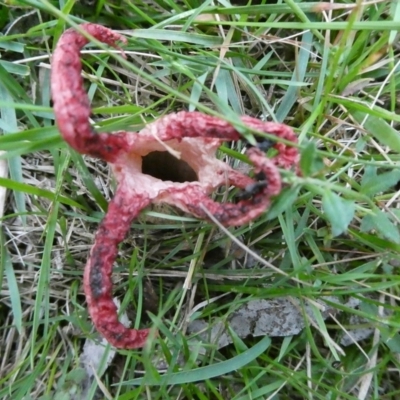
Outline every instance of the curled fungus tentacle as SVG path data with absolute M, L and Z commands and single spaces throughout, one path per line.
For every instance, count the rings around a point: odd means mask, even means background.
M 84 273 L 84 287 L 90 315 L 98 331 L 114 346 L 120 348 L 135 348 L 143 346 L 149 333 L 148 329 L 137 330 L 124 327 L 118 320 L 116 307 L 112 299 L 112 268 L 118 252 L 118 245 L 126 236 L 131 223 L 145 207 L 152 203 L 168 203 L 200 218 L 207 218 L 204 208 L 224 225 L 231 226 L 244 224 L 259 216 L 270 205 L 271 199 L 281 191 L 281 179 L 278 167 L 288 168 L 297 167 L 298 153 L 296 148 L 286 145 L 287 141 L 296 143 L 297 139 L 291 128 L 282 124 L 261 121 L 247 116 L 241 118 L 242 122 L 251 129 L 280 137 L 286 141 L 273 144 L 277 152 L 276 156 L 270 159 L 257 147 L 250 147 L 246 153 L 253 166 L 255 179 L 234 170 L 228 165 L 215 157 L 216 151 L 224 140 L 237 140 L 242 138 L 235 127 L 222 119 L 196 112 L 180 112 L 167 115 L 148 125 L 139 132 L 95 133 L 89 122 L 91 110 L 81 75 L 80 49 L 89 41 L 74 29 L 69 29 L 60 38 L 52 60 L 51 86 L 56 120 L 61 135 L 71 147 L 83 154 L 87 154 L 107 161 L 112 168 L 118 185 L 118 189 L 98 230 Z M 87 23 L 79 27 L 98 40 L 116 48 L 118 42 L 126 43 L 126 39 L 119 34 L 99 25 Z M 228 184 L 243 190 L 236 203 L 217 203 L 209 197 L 215 189 Z

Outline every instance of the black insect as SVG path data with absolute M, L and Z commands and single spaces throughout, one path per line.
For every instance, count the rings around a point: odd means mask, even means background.
M 246 186 L 243 190 L 236 194 L 236 199 L 240 201 L 241 200 L 248 200 L 258 194 L 267 187 L 267 182 L 265 174 L 262 171 L 254 176 L 256 181 Z M 266 152 L 275 145 L 275 142 L 269 139 L 260 137 L 256 137 L 257 144 L 256 145 L 260 150 Z
M 276 142 L 267 138 L 262 137 L 258 136 L 255 136 L 255 138 L 256 144 L 254 145 L 249 142 L 246 140 L 248 146 L 252 147 L 256 147 L 260 149 L 261 151 L 266 152 L 274 146 Z
M 250 199 L 261 192 L 267 186 L 267 182 L 265 181 L 261 181 L 259 182 L 255 182 L 246 186 L 245 189 L 238 193 L 236 196 L 238 200 L 246 200 Z
M 275 142 L 269 139 L 260 137 L 256 137 L 257 145 L 257 146 L 260 150 L 265 152 L 272 148 L 275 144 Z

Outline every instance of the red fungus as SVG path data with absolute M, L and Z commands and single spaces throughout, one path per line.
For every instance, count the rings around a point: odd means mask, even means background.
M 149 203 L 168 203 L 200 218 L 207 218 L 204 207 L 222 224 L 229 226 L 244 224 L 259 216 L 269 206 L 271 198 L 281 191 L 281 180 L 278 167 L 289 168 L 298 164 L 298 150 L 280 142 L 274 145 L 278 155 L 269 160 L 258 147 L 250 147 L 246 154 L 254 166 L 256 180 L 240 173 L 215 157 L 216 151 L 223 141 L 241 139 L 238 131 L 226 121 L 197 112 L 180 112 L 167 115 L 148 125 L 139 132 L 95 133 L 89 122 L 91 108 L 84 89 L 81 71 L 80 50 L 89 41 L 73 29 L 68 29 L 60 38 L 52 60 L 51 88 L 57 125 L 64 139 L 78 152 L 103 159 L 111 165 L 118 185 L 114 198 L 110 202 L 107 212 L 99 228 L 84 273 L 84 287 L 90 315 L 98 331 L 115 347 L 128 349 L 142 347 L 149 333 L 148 329 L 138 330 L 125 328 L 118 320 L 116 307 L 112 299 L 112 268 L 118 252 L 118 244 L 124 240 L 132 221 Z M 241 121 L 251 129 L 271 134 L 295 143 L 297 139 L 291 128 L 282 124 L 267 122 L 244 116 Z M 119 34 L 99 25 L 87 23 L 79 27 L 98 40 L 117 48 L 117 42 L 126 43 L 126 39 Z M 209 196 L 216 188 L 229 184 L 243 189 L 239 202 L 222 204 L 213 201 Z M 182 161 L 190 171 L 186 178 L 176 181 L 164 175 L 165 171 L 152 167 L 155 159 L 166 160 L 170 165 Z M 180 161 L 175 159 L 166 151 L 172 148 L 175 155 L 180 154 Z

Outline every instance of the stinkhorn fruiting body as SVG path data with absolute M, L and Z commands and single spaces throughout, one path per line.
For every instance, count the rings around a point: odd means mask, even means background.
M 118 321 L 117 310 L 112 298 L 112 274 L 113 264 L 117 256 L 119 243 L 124 240 L 132 222 L 145 207 L 152 203 L 168 203 L 200 218 L 207 218 L 207 213 L 212 214 L 218 221 L 227 226 L 242 225 L 259 216 L 269 205 L 272 197 L 281 191 L 281 177 L 277 167 L 287 168 L 296 167 L 298 160 L 297 149 L 279 141 L 273 145 L 278 154 L 269 160 L 257 145 L 249 148 L 246 153 L 253 166 L 256 180 L 233 169 L 227 164 L 216 158 L 216 151 L 223 141 L 232 141 L 242 138 L 236 128 L 224 120 L 197 112 L 180 112 L 167 115 L 149 124 L 139 132 L 95 133 L 89 121 L 91 110 L 89 100 L 84 90 L 81 72 L 80 49 L 90 41 L 73 29 L 68 29 L 60 38 L 52 59 L 51 88 L 57 125 L 63 138 L 76 151 L 107 161 L 112 168 L 118 185 L 114 198 L 110 201 L 107 213 L 101 223 L 84 272 L 84 288 L 90 315 L 98 331 L 115 347 L 129 349 L 143 347 L 149 333 L 148 329 L 137 330 L 127 328 Z M 241 120 L 250 129 L 274 135 L 296 144 L 297 140 L 291 128 L 283 124 L 262 121 L 244 115 Z M 126 43 L 126 39 L 119 34 L 99 25 L 88 23 L 79 26 L 87 33 L 103 43 L 118 48 L 118 42 Z M 223 185 L 233 185 L 243 190 L 236 203 L 217 203 L 209 197 L 215 189 Z M 187 172 L 180 179 L 173 169 L 186 167 Z M 156 166 L 158 160 L 162 160 L 170 165 Z

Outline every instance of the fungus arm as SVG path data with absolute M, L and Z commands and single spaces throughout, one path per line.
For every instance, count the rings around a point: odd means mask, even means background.
M 189 212 L 200 218 L 209 219 L 205 209 L 215 217 L 220 222 L 226 226 L 238 226 L 249 222 L 257 217 L 267 209 L 271 201 L 271 197 L 277 195 L 281 190 L 281 180 L 279 171 L 275 164 L 269 159 L 257 148 L 250 148 L 247 152 L 248 157 L 254 166 L 254 170 L 256 174 L 265 178 L 265 181 L 255 181 L 245 176 L 235 172 L 228 177 L 229 183 L 243 189 L 243 183 L 246 182 L 247 186 L 256 185 L 257 190 L 253 193 L 251 193 L 248 199 L 241 200 L 236 203 L 219 203 L 214 201 L 205 194 L 200 188 L 193 186 L 184 190 L 176 190 L 170 195 L 178 202 L 185 205 Z
M 57 125 L 63 138 L 67 141 L 69 145 L 79 152 L 103 159 L 110 162 L 114 161 L 119 154 L 127 149 L 126 135 L 124 133 L 110 134 L 105 133 L 97 134 L 93 131 L 89 121 L 91 110 L 89 100 L 85 91 L 81 75 L 82 67 L 80 59 L 80 51 L 89 41 L 79 33 L 71 28 L 62 35 L 58 43 L 52 58 L 51 83 L 51 88 Z M 79 26 L 86 32 L 100 41 L 117 48 L 116 42 L 120 41 L 126 44 L 126 38 L 117 33 L 99 25 L 89 23 Z
M 98 331 L 115 347 L 129 349 L 143 347 L 149 334 L 149 329 L 137 330 L 127 328 L 118 321 L 117 309 L 112 298 L 112 281 L 111 277 L 114 262 L 118 253 L 118 245 L 125 237 L 130 227 L 132 220 L 136 218 L 142 209 L 150 203 L 149 199 L 143 196 L 135 196 L 128 193 L 120 186 L 109 205 L 108 211 L 102 222 L 96 235 L 95 242 L 85 269 L 84 278 L 84 288 L 87 300 L 89 313 Z
M 145 135 L 157 136 L 160 141 L 165 141 L 173 139 L 180 139 L 188 137 L 218 138 L 222 140 L 240 140 L 241 136 L 234 126 L 226 121 L 216 117 L 203 114 L 199 112 L 190 112 L 182 111 L 177 113 L 166 115 L 146 126 L 141 132 Z M 297 137 L 291 128 L 284 124 L 272 122 L 266 122 L 244 115 L 241 119 L 250 129 L 272 135 L 295 144 L 297 143 Z M 289 168 L 296 165 L 299 157 L 297 149 L 282 142 L 278 142 L 272 146 L 279 152 L 272 160 L 277 165 L 284 168 Z

